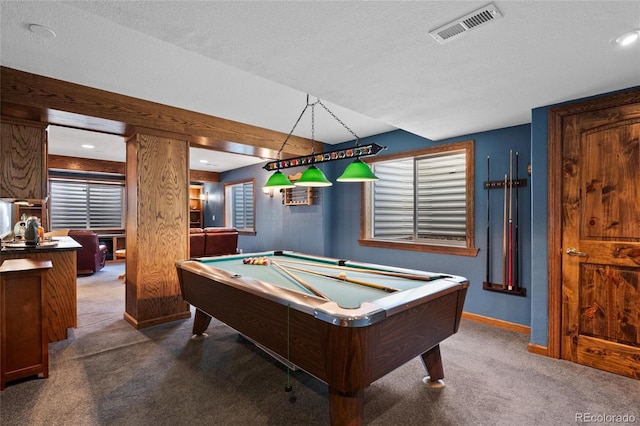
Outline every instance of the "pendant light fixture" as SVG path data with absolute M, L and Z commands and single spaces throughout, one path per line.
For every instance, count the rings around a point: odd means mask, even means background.
M 341 176 L 337 178 L 337 182 L 359 182 L 374 181 L 379 179 L 372 171 L 369 166 L 357 158 L 347 167 Z
M 296 186 L 278 169 L 267 181 L 263 188 L 268 189 L 274 190 L 278 191 L 282 189 L 292 188 Z
M 345 169 L 343 174 L 336 180 L 340 182 L 362 182 L 378 180 L 367 164 L 362 161 L 359 157 L 375 155 L 386 148 L 375 143 L 360 145 L 358 136 L 318 99 L 314 103 L 309 103 L 309 96 L 307 93 L 307 101 L 305 107 L 278 152 L 277 160 L 267 163 L 263 168 L 269 171 L 276 170 L 264 186 L 265 189 L 276 189 L 291 188 L 296 186 L 317 187 L 324 187 L 333 185 L 315 164 L 350 158 L 356 159 Z M 315 154 L 315 105 L 320 105 L 355 138 L 356 143 L 354 147 Z M 282 160 L 279 155 L 309 106 L 311 109 L 311 133 L 312 151 L 311 155 Z M 310 166 L 294 184 L 279 170 L 304 165 Z
M 294 184 L 295 186 L 314 187 L 322 187 L 331 186 L 332 184 L 326 177 L 322 171 L 312 164 Z M 311 104 L 311 133 L 312 151 L 311 156 L 315 159 L 315 107 L 316 103 Z M 307 94 L 307 105 L 309 105 L 308 96 Z

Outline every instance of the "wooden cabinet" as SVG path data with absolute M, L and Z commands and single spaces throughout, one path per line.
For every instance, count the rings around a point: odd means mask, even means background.
M 77 327 L 77 251 L 83 247 L 70 237 L 66 236 L 55 237 L 58 245 L 47 247 L 10 249 L 6 247 L 0 251 L 0 263 L 13 259 L 27 259 L 34 262 L 43 261 L 51 261 L 53 266 L 47 273 L 47 288 L 48 310 L 47 331 L 49 343 L 68 339 L 68 329 Z
M 0 198 L 17 199 L 30 199 L 43 200 L 47 198 L 47 139 L 46 128 L 47 124 L 43 123 L 2 117 L 2 124 L 0 128 Z
M 48 375 L 48 348 L 47 327 L 48 317 L 47 290 L 47 270 L 52 267 L 52 262 L 47 260 L 12 259 L 4 261 L 0 267 L 0 375 L 0 390 L 4 389 L 6 382 L 40 374 L 47 379 Z
M 203 224 L 202 207 L 202 201 L 203 187 L 199 185 L 190 185 L 189 190 L 189 213 L 190 227 L 195 228 L 202 228 Z
M 113 260 L 117 260 L 118 258 L 116 251 L 119 250 L 126 250 L 126 234 L 122 233 L 98 233 L 99 240 L 101 244 L 105 244 L 108 250 L 107 259 L 108 261 Z M 125 258 L 123 254 L 119 259 Z

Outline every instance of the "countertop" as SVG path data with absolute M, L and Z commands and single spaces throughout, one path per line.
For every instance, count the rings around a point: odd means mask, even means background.
M 72 238 L 67 236 L 52 237 L 54 238 L 50 241 L 45 241 L 44 245 L 33 246 L 29 246 L 19 243 L 11 243 L 3 242 L 0 254 L 23 252 L 26 253 L 42 252 L 61 251 L 78 250 L 82 248 L 82 246 Z

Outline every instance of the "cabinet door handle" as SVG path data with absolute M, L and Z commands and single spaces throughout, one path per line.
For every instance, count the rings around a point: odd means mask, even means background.
M 586 257 L 589 255 L 587 253 L 578 251 L 576 248 L 571 247 L 566 250 L 566 253 L 571 256 Z

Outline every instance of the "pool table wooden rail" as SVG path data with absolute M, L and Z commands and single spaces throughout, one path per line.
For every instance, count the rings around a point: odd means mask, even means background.
M 412 359 L 420 355 L 432 381 L 442 379 L 444 375 L 439 347 L 440 342 L 458 330 L 468 282 L 464 281 L 446 290 L 400 309 L 367 326 L 340 326 L 316 318 L 313 311 L 327 301 L 316 297 L 297 294 L 289 305 L 276 298 L 265 297 L 258 291 L 248 291 L 223 272 L 203 272 L 178 262 L 177 269 L 184 300 L 196 307 L 193 334 L 203 334 L 212 316 L 286 360 L 289 346 L 289 362 L 328 384 L 331 420 L 334 425 L 361 424 L 365 387 Z M 287 323 L 289 323 L 289 345 L 287 341 Z

